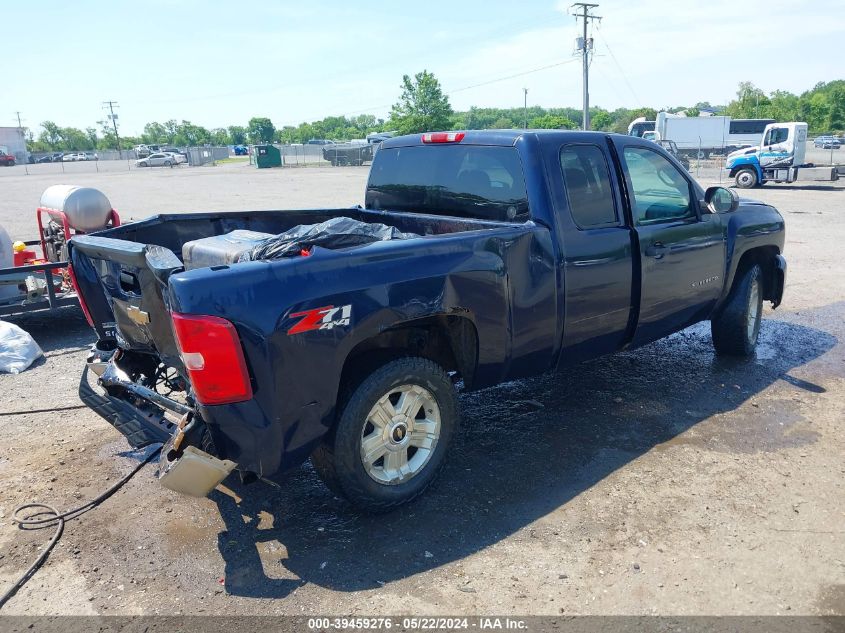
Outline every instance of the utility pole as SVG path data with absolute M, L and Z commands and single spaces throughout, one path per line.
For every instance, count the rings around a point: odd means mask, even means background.
M 18 126 L 19 133 L 24 143 L 25 153 L 25 172 L 28 176 L 28 165 L 30 157 L 25 134 L 24 133 L 21 118 L 21 114 L 19 110 L 15 112 L 17 118 Z
M 582 54 L 583 74 L 583 111 L 582 130 L 590 130 L 589 97 L 589 57 L 593 47 L 593 42 L 592 38 L 588 38 L 588 23 L 592 20 L 600 20 L 601 16 L 593 15 L 590 11 L 600 5 L 581 2 L 577 2 L 570 6 L 574 9 L 575 20 L 581 19 L 583 22 L 583 36 L 576 39 L 577 49 Z
M 524 129 L 528 129 L 528 125 L 527 104 L 527 96 L 528 90 L 527 88 L 523 88 L 524 94 Z
M 26 138 L 24 134 L 21 118 L 21 113 L 18 111 L 16 111 L 16 115 L 18 124 L 18 129 L 21 136 L 24 142 L 25 148 L 28 153 L 28 148 L 26 148 Z
M 120 147 L 120 141 L 116 121 L 118 116 L 114 114 L 114 108 L 119 107 L 116 101 L 107 101 L 103 103 L 103 108 L 108 107 L 110 112 L 108 117 L 112 122 L 116 140 L 117 149 L 119 154 L 119 158 L 122 158 L 122 155 Z

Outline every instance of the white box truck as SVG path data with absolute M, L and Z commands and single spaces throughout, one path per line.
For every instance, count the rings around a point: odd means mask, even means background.
M 651 140 L 671 140 L 675 142 L 680 154 L 690 157 L 706 158 L 712 155 L 724 155 L 741 148 L 759 145 L 766 126 L 775 122 L 771 119 L 733 119 L 728 116 L 709 116 L 689 117 L 659 111 L 655 121 L 648 121 L 643 117 L 634 120 L 629 126 L 628 131 L 629 135 L 639 136 Z

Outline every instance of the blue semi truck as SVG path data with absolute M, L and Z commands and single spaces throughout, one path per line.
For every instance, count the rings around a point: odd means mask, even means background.
M 747 189 L 762 185 L 768 182 L 791 183 L 798 180 L 815 181 L 834 181 L 838 179 L 838 170 L 836 166 L 817 166 L 805 163 L 808 125 L 802 122 L 788 122 L 767 124 L 761 143 L 757 146 L 738 150 L 729 154 L 726 159 L 726 168 L 738 187 Z

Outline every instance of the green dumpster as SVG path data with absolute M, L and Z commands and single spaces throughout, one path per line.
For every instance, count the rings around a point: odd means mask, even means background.
M 254 145 L 255 159 L 256 168 L 262 168 L 279 167 L 282 163 L 280 150 L 272 145 Z

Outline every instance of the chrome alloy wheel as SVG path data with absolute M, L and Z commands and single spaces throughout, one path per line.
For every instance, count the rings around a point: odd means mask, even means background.
M 752 283 L 749 293 L 749 308 L 747 314 L 747 319 L 746 324 L 748 341 L 753 345 L 756 342 L 759 330 L 760 312 L 761 303 L 760 298 L 760 280 L 755 278 Z
M 440 409 L 432 393 L 418 385 L 402 385 L 392 389 L 378 400 L 367 415 L 362 431 L 360 454 L 365 471 L 374 480 L 381 484 L 394 485 L 408 481 L 424 468 L 433 454 L 441 432 Z

